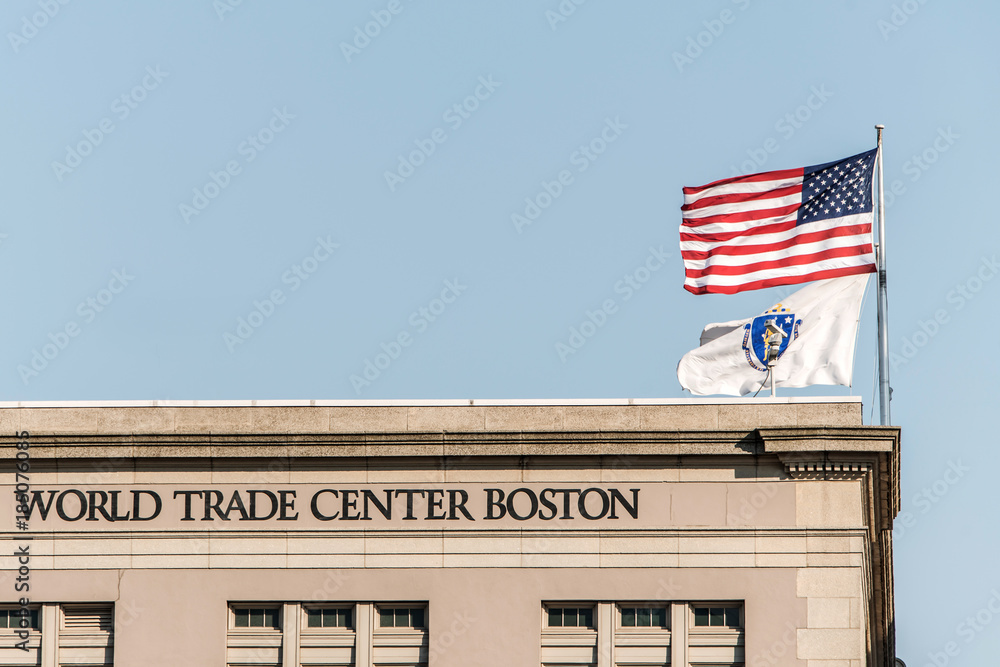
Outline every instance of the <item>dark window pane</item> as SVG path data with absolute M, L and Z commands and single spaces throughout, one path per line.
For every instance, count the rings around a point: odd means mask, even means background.
M 410 627 L 408 610 L 404 608 L 402 609 L 397 608 L 395 611 L 395 627 Z
M 710 626 L 724 626 L 724 608 L 710 608 Z
M 562 610 L 558 608 L 548 608 L 548 623 L 549 627 L 563 627 L 563 619 Z
M 622 627 L 636 627 L 636 608 L 622 608 Z
M 379 609 L 380 619 L 380 627 L 394 627 L 394 609 Z
M 322 627 L 323 611 L 314 609 L 307 609 L 307 627 Z
M 695 608 L 695 626 L 709 626 L 709 612 L 708 608 Z
M 352 627 L 352 609 L 340 609 L 337 613 L 337 627 L 349 628 Z
M 9 628 L 8 622 L 8 618 L 9 612 L 8 610 L 0 610 L 0 628 Z
M 249 626 L 252 627 L 263 627 L 263 609 L 250 609 L 249 612 L 250 617 Z
M 235 620 L 235 627 L 249 627 L 249 610 L 243 609 L 238 609 L 234 610 Z
M 424 623 L 424 609 L 420 608 L 417 608 L 410 610 L 412 627 L 417 628 L 423 628 L 425 624 Z
M 593 627 L 592 609 L 579 609 L 579 625 L 582 627 Z
M 647 608 L 639 608 L 637 615 L 637 626 L 642 627 L 650 627 L 650 610 Z
M 31 610 L 32 627 L 36 629 L 40 629 L 39 616 L 39 610 Z
M 651 625 L 658 627 L 665 628 L 667 624 L 666 621 L 666 608 L 656 608 L 652 610 L 652 614 Z
M 278 611 L 277 609 L 264 609 L 265 617 L 265 621 L 264 626 L 270 628 L 277 629 L 279 628 Z
M 725 611 L 725 626 L 732 628 L 738 628 L 740 625 L 739 619 L 740 615 L 740 608 L 727 608 Z
M 569 627 L 577 627 L 578 623 L 578 610 L 574 608 L 563 608 L 563 618 L 564 626 Z

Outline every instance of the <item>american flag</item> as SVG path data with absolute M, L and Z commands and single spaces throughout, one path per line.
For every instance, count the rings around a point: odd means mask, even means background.
M 734 177 L 703 186 L 684 188 L 683 222 L 680 228 L 680 248 L 685 267 L 685 289 L 695 294 L 736 292 L 876 271 L 872 237 L 873 207 L 872 181 L 877 148 L 848 158 L 820 165 Z

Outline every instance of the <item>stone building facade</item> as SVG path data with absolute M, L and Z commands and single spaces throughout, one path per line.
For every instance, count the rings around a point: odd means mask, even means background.
M 763 400 L 449 401 L 372 402 L 294 401 L 2 404 L 3 538 L 8 541 L 0 616 L 0 665 L 240 666 L 259 665 L 621 666 L 798 665 L 805 667 L 890 667 L 894 657 L 891 525 L 899 506 L 899 428 L 863 426 L 859 399 L 767 399 Z

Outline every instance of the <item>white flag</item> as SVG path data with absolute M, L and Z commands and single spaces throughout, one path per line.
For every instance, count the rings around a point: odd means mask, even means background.
M 767 379 L 767 346 L 764 340 L 767 322 L 771 321 L 784 333 L 774 369 L 776 386 L 803 387 L 816 384 L 851 385 L 856 333 L 868 274 L 823 280 L 811 283 L 757 317 L 706 326 L 702 333 L 700 347 L 684 355 L 678 365 L 677 374 L 682 387 L 698 395 L 720 394 L 743 395 L 758 391 Z

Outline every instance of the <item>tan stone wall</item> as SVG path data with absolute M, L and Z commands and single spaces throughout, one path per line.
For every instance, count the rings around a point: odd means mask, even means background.
M 433 665 L 538 665 L 542 601 L 745 601 L 747 665 L 865 666 L 884 619 L 871 617 L 880 591 L 875 537 L 882 517 L 893 512 L 894 471 L 877 457 L 893 456 L 892 433 L 860 427 L 860 403 L 783 404 L 428 406 L 0 408 L 0 424 L 38 437 L 32 487 L 162 488 L 165 495 L 182 485 L 239 488 L 288 485 L 410 485 L 641 485 L 657 503 L 636 523 L 466 524 L 459 527 L 395 524 L 368 528 L 304 524 L 285 526 L 158 524 L 154 529 L 79 523 L 33 534 L 33 599 L 38 602 L 113 601 L 117 605 L 116 665 L 221 665 L 225 663 L 227 604 L 233 601 L 311 602 L 320 600 L 428 602 Z M 0 477 L 0 494 L 10 499 L 13 475 Z M 464 619 L 460 635 L 441 640 L 459 618 Z M 13 558 L 4 556 L 2 564 L 10 572 Z

